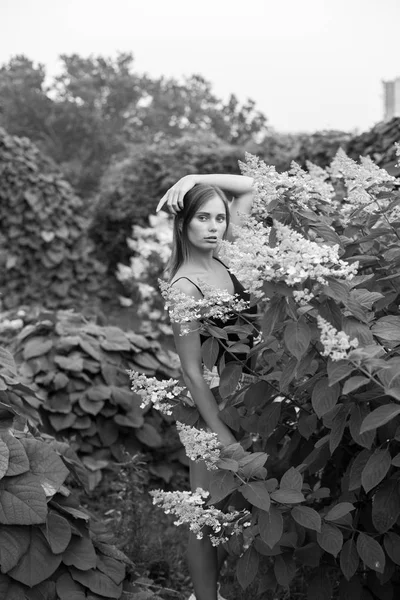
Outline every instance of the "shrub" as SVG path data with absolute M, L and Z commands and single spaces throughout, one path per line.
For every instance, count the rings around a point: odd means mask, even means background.
M 221 450 L 212 475 L 207 507 L 222 500 L 229 507 L 237 495 L 244 497 L 252 514 L 247 519 L 248 527 L 229 537 L 224 546 L 237 558 L 236 577 L 245 590 L 267 566 L 268 572 L 258 578 L 259 593 L 291 586 L 298 568 L 303 568 L 309 599 L 330 598 L 338 591 L 340 597 L 390 598 L 399 595 L 400 535 L 400 324 L 398 274 L 399 260 L 400 195 L 396 181 L 367 158 L 356 164 L 340 150 L 326 172 L 310 164 L 308 173 L 294 165 L 289 173 L 280 174 L 254 157 L 248 157 L 242 172 L 254 178 L 255 199 L 251 218 L 240 231 L 234 246 L 225 241 L 225 253 L 236 276 L 260 299 L 260 342 L 252 349 L 245 343 L 250 327 L 245 314 L 237 312 L 236 323 L 228 328 L 241 336 L 241 342 L 229 342 L 226 331 L 205 320 L 203 333 L 210 338 L 204 343 L 203 359 L 211 370 L 221 350 L 219 392 L 226 404 L 220 416 L 236 433 L 239 442 Z M 254 381 L 238 386 L 244 365 L 234 352 L 258 358 Z M 155 501 L 187 519 L 191 513 L 182 511 L 179 499 L 156 492 Z M 196 421 L 196 408 L 181 409 L 179 420 L 192 426 Z M 175 314 L 188 318 L 189 302 L 175 307 Z M 200 508 L 193 517 L 193 522 L 200 523 Z M 224 537 L 224 527 L 216 535 Z
M 85 482 L 85 469 L 76 455 L 66 443 L 59 442 L 49 436 L 43 436 L 37 429 L 26 423 L 15 397 L 22 392 L 35 399 L 36 392 L 25 384 L 18 375 L 12 354 L 0 347 L 0 389 L 2 408 L 0 416 L 0 453 L 1 457 L 0 478 L 0 597 L 5 600 L 61 600 L 81 597 L 104 598 L 121 598 L 123 591 L 122 583 L 126 576 L 126 567 L 132 565 L 125 555 L 109 542 L 113 538 L 100 521 L 95 521 L 81 505 L 76 491 L 70 488 L 67 477 L 71 474 Z
M 108 297 L 109 292 L 105 286 L 105 267 L 93 256 L 93 244 L 86 237 L 87 209 L 51 161 L 42 155 L 28 139 L 10 136 L 0 128 L 0 273 L 0 291 L 5 308 L 14 308 L 24 303 L 31 304 L 36 302 L 49 308 L 56 307 L 85 306 L 90 298 L 97 303 L 99 297 Z
M 140 407 L 142 398 L 130 390 L 127 369 L 141 372 L 161 378 L 179 375 L 175 356 L 172 352 L 163 351 L 157 341 L 130 331 L 125 332 L 114 326 L 100 326 L 71 311 L 42 312 L 35 322 L 22 329 L 11 346 L 17 362 L 20 375 L 40 393 L 40 401 L 35 399 L 35 409 L 39 409 L 44 421 L 45 430 L 57 437 L 68 439 L 89 471 L 89 485 L 91 490 L 100 480 L 102 471 L 112 459 L 120 460 L 123 446 L 131 452 L 143 449 L 152 450 L 154 454 L 152 467 L 155 474 L 163 472 L 167 479 L 173 475 L 173 467 L 165 460 L 165 455 L 179 449 L 179 441 L 168 436 L 171 419 Z

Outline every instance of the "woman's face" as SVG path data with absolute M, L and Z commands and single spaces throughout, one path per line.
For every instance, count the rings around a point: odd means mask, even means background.
M 202 205 L 200 209 L 196 212 L 189 224 L 187 230 L 188 242 L 195 247 L 201 249 L 214 249 L 223 237 L 225 233 L 227 225 L 226 220 L 226 212 L 224 202 L 216 195 Z

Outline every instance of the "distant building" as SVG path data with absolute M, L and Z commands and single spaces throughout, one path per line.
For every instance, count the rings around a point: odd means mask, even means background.
M 400 76 L 394 80 L 390 81 L 383 81 L 384 91 L 384 119 L 389 120 L 395 117 L 400 117 Z

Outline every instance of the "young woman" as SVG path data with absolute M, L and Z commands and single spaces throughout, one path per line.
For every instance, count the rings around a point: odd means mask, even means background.
M 174 227 L 173 249 L 169 269 L 169 279 L 171 284 L 187 295 L 199 300 L 203 297 L 201 286 L 205 283 L 231 294 L 235 293 L 247 300 L 249 296 L 235 277 L 217 257 L 218 247 L 222 239 L 233 239 L 231 224 L 241 225 L 241 215 L 249 213 L 252 205 L 252 179 L 246 176 L 217 174 L 207 175 L 188 175 L 179 180 L 160 200 L 157 211 L 165 205 L 175 216 Z M 182 336 L 179 324 L 172 324 L 177 352 L 180 358 L 185 383 L 207 428 L 217 434 L 222 446 L 237 442 L 228 426 L 219 418 L 219 405 L 204 377 L 201 348 L 204 339 L 200 332 L 198 321 L 189 324 L 190 333 Z M 187 558 L 195 593 L 195 600 L 223 600 L 217 591 L 218 573 L 224 557 L 211 543 L 207 534 L 200 540 L 190 533 Z M 190 463 L 190 481 L 193 492 L 198 486 L 208 491 L 210 474 L 203 463 Z M 229 204 L 224 192 L 234 198 Z M 221 327 L 225 323 L 214 323 Z

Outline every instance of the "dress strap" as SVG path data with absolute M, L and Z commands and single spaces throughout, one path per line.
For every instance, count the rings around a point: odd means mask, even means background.
M 178 281 L 182 279 L 186 279 L 187 280 L 195 286 L 200 293 L 204 296 L 204 294 L 198 285 L 195 283 L 190 279 L 187 277 L 183 276 L 181 277 L 180 277 L 171 283 L 170 285 L 172 285 Z
M 229 273 L 229 269 L 226 264 L 219 259 L 220 258 L 214 257 L 213 256 L 214 260 L 215 260 L 222 264 L 228 271 Z

